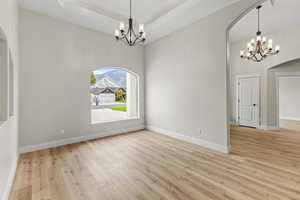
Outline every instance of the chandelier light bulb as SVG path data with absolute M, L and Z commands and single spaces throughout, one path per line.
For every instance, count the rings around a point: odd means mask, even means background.
M 262 42 L 265 43 L 267 41 L 267 37 L 264 36 L 262 39 Z
M 120 27 L 119 25 L 120 31 L 125 31 L 125 23 L 124 22 L 120 22 Z
M 275 51 L 278 52 L 280 51 L 280 46 L 278 44 L 275 48 Z
M 144 31 L 144 24 L 140 24 L 139 27 L 139 33 L 143 33 Z
M 146 38 L 146 34 L 147 33 L 143 32 L 142 37 L 142 39 L 145 39 Z
M 261 41 L 262 37 L 261 39 L 261 35 L 258 35 L 257 37 L 257 41 Z
M 268 42 L 269 44 L 273 44 L 273 40 L 271 39 L 269 39 Z
M 120 34 L 119 30 L 117 29 L 116 29 L 114 34 L 116 38 L 119 38 Z
M 243 57 L 244 57 L 244 51 L 240 51 L 240 56 Z
M 268 48 L 271 49 L 273 48 L 273 40 L 271 38 L 268 42 Z
M 255 44 L 255 39 L 252 39 L 251 42 L 251 44 Z
M 254 51 L 254 47 L 252 45 L 249 49 L 250 52 L 253 52 Z

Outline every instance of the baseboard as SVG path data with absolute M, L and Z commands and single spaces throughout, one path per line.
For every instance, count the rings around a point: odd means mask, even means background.
M 0 199 L 4 200 L 8 200 L 9 198 L 14 181 L 17 167 L 18 163 L 18 157 L 19 159 L 18 155 L 14 160 L 11 167 L 8 177 L 8 180 L 4 190 L 3 196 L 1 197 L 0 198 Z
M 258 127 L 257 128 L 257 129 L 262 130 L 277 131 L 281 129 L 277 126 L 273 126 L 261 125 Z
M 230 121 L 230 125 L 233 126 L 237 125 L 239 124 L 235 121 Z
M 129 132 L 141 130 L 145 128 L 144 124 L 142 124 L 140 125 L 134 126 L 120 129 L 112 130 L 113 131 L 102 132 L 98 134 L 82 136 L 78 137 L 64 139 L 55 141 L 51 141 L 51 142 L 34 145 L 30 145 L 26 146 L 20 148 L 19 151 L 20 154 L 25 153 L 32 152 L 45 149 L 72 144 L 86 141 L 90 140 L 97 139 L 110 136 L 122 134 L 125 134 Z
M 213 143 L 201 139 L 190 137 L 191 136 L 186 136 L 182 134 L 160 128 L 151 125 L 147 125 L 146 128 L 151 131 L 165 135 L 179 139 L 190 143 L 196 144 L 200 146 L 214 150 L 220 152 L 228 154 L 229 153 L 229 149 L 228 147 Z
M 280 117 L 280 120 L 284 120 L 295 121 L 300 121 L 300 119 L 299 118 L 285 117 Z

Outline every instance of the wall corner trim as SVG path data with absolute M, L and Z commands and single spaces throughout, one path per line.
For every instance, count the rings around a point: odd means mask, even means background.
M 101 132 L 97 134 L 81 136 L 77 137 L 63 139 L 40 144 L 32 145 L 25 146 L 20 148 L 19 151 L 20 154 L 25 153 L 32 152 L 45 149 L 57 147 L 66 145 L 71 144 L 87 141 L 95 139 L 98 139 L 106 137 L 115 135 L 124 134 L 135 131 L 142 130 L 146 127 L 145 126 L 144 124 L 138 124 L 140 125 L 136 125 L 124 128 L 113 130 L 111 131 Z
M 229 150 L 230 148 L 226 146 L 222 146 L 222 145 L 209 142 L 208 141 L 197 138 L 189 137 L 191 136 L 186 136 L 182 134 L 172 131 L 171 131 L 157 127 L 151 125 L 147 125 L 146 128 L 147 129 L 154 132 L 168 136 L 176 138 L 183 141 L 191 143 L 196 144 L 205 148 L 211 149 L 222 153 L 229 154 Z
M 8 180 L 6 185 L 5 186 L 4 192 L 2 197 L 0 197 L 1 200 L 8 200 L 10 195 L 11 191 L 14 181 L 15 177 L 18 164 L 19 157 L 17 154 L 17 157 L 13 160 L 11 168 L 8 176 Z

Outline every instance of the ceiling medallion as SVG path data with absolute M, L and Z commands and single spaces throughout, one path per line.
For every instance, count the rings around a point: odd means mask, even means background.
M 260 62 L 264 60 L 267 57 L 271 55 L 275 55 L 279 53 L 280 51 L 280 47 L 278 44 L 275 48 L 275 51 L 273 48 L 273 40 L 271 39 L 269 39 L 267 43 L 267 38 L 268 37 L 262 36 L 260 28 L 260 10 L 262 6 L 259 6 L 256 8 L 258 12 L 258 30 L 256 36 L 256 42 L 254 38 L 247 44 L 247 51 L 246 56 L 244 51 L 242 51 L 240 53 L 240 57 L 244 59 L 252 60 L 256 62 Z
M 114 34 L 117 41 L 121 40 L 130 46 L 135 46 L 135 45 L 140 43 L 144 43 L 146 39 L 146 34 L 144 30 L 144 25 L 142 24 L 139 25 L 139 32 L 137 33 L 135 33 L 133 24 L 133 20 L 131 15 L 132 11 L 132 5 L 131 0 L 130 1 L 130 14 L 128 28 L 126 32 L 125 28 L 125 24 L 124 22 L 120 22 L 120 24 L 119 29 L 116 29 Z

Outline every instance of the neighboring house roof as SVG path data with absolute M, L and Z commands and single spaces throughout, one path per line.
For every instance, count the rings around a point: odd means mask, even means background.
M 95 95 L 97 95 L 105 93 L 113 93 L 115 92 L 108 88 L 91 88 L 90 90 L 90 94 L 91 93 Z
M 121 90 L 126 93 L 126 89 L 125 89 L 121 87 L 106 87 L 110 89 L 114 92 L 117 90 Z
M 111 87 L 101 88 L 95 87 L 97 88 L 92 88 L 90 89 L 90 93 L 93 93 L 91 94 L 97 95 L 107 93 L 115 93 L 116 90 L 122 90 L 125 94 L 126 92 L 127 91 L 123 88 L 115 87 Z

